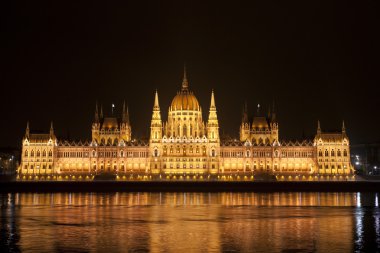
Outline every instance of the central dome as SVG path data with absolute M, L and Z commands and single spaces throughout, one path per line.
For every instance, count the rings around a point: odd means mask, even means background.
M 199 104 L 197 99 L 192 92 L 188 91 L 183 91 L 183 90 L 177 94 L 173 99 L 171 105 L 171 109 L 174 110 L 194 110 L 199 111 Z
M 199 111 L 200 109 L 198 101 L 193 92 L 189 91 L 188 86 L 188 82 L 186 74 L 186 67 L 184 70 L 184 75 L 182 83 L 182 87 L 181 91 L 177 93 L 177 94 L 173 99 L 171 105 L 171 110 L 188 110 Z

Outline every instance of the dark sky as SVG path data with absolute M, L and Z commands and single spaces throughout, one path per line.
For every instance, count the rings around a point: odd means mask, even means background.
M 106 113 L 110 113 L 112 101 L 119 112 L 124 98 L 129 105 L 133 135 L 137 137 L 148 135 L 155 88 L 158 89 L 161 108 L 165 119 L 170 102 L 180 87 L 184 62 L 186 62 L 191 90 L 195 93 L 207 118 L 211 89 L 215 90 L 216 101 L 221 132 L 237 136 L 243 103 L 246 99 L 252 115 L 258 102 L 266 106 L 275 98 L 280 128 L 280 139 L 300 139 L 302 135 L 311 136 L 315 133 L 317 119 L 321 121 L 322 129 L 340 129 L 343 118 L 352 143 L 380 141 L 379 114 L 379 44 L 379 0 L 368 1 L 349 1 L 214 1 L 133 1 L 118 5 L 103 1 L 99 4 L 56 1 L 40 4 L 35 1 L 10 1 L 1 7 L 1 67 L 0 78 L 1 88 L 0 111 L 1 119 L 0 146 L 18 146 L 24 133 L 26 123 L 29 119 L 32 129 L 48 131 L 52 119 L 57 133 L 63 137 L 69 135 L 74 139 L 89 139 L 96 99 L 103 104 Z

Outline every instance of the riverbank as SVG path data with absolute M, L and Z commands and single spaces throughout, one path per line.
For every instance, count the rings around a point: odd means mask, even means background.
M 74 182 L 66 181 L 15 181 L 11 182 L 0 182 L 0 193 L 23 192 L 380 192 L 380 181 L 340 181 L 334 182 L 332 181 L 326 182 L 252 182 L 198 181 L 105 181 L 79 181 Z

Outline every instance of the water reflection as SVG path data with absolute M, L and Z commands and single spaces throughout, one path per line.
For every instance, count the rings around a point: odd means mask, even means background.
M 31 194 L 10 194 L 0 195 L 1 211 L 1 229 L 0 252 L 35 251 L 41 252 L 64 251 L 90 252 L 97 251 L 123 252 L 128 251 L 167 252 L 196 252 L 253 251 L 260 252 L 277 251 L 309 251 L 332 252 L 364 251 L 379 249 L 380 241 L 379 214 L 377 194 L 337 193 L 153 193 L 109 193 L 105 194 L 75 193 Z

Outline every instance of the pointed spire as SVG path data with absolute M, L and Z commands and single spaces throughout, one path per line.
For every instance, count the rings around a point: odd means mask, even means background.
M 126 111 L 126 106 L 125 99 L 123 103 L 122 114 L 122 122 L 125 123 L 129 123 L 128 106 Z
M 214 95 L 214 91 L 212 90 L 211 98 L 210 109 L 211 110 L 216 110 L 215 100 Z
M 345 133 L 346 132 L 345 123 L 343 119 L 342 126 L 342 133 Z
M 246 100 L 243 107 L 242 118 L 242 123 L 248 123 L 248 111 L 247 106 L 247 102 Z
M 100 119 L 103 119 L 103 108 L 101 104 L 100 115 Z
M 51 121 L 50 130 L 50 136 L 51 138 L 54 134 L 53 121 Z
M 317 134 L 321 134 L 321 131 L 320 122 L 318 119 L 317 133 Z
M 94 117 L 95 123 L 98 123 L 99 121 L 98 104 L 96 101 L 95 115 Z
M 188 89 L 188 82 L 187 77 L 186 66 L 184 63 L 184 72 L 182 84 L 182 91 L 187 91 Z
M 258 102 L 257 109 L 257 115 L 255 116 L 261 116 L 261 106 Z
M 276 121 L 276 114 L 275 105 L 275 101 L 273 98 L 272 110 L 271 114 L 271 118 L 272 122 Z
M 130 124 L 129 115 L 129 108 L 127 105 L 126 112 L 126 123 L 129 124 Z
M 29 125 L 29 121 L 27 121 L 27 124 L 25 133 L 25 137 L 28 138 L 29 138 L 30 132 Z
M 159 103 L 158 95 L 158 91 L 156 89 L 155 96 L 154 105 L 153 109 L 156 110 L 160 110 Z

